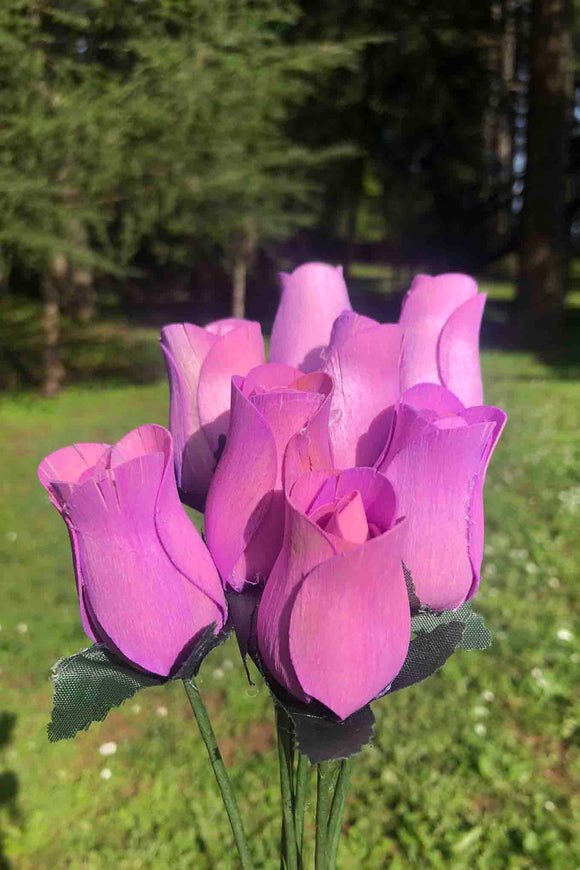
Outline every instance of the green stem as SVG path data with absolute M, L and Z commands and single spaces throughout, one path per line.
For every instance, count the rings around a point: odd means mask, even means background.
M 286 870 L 298 870 L 298 854 L 294 821 L 293 770 L 293 760 L 294 752 L 293 745 L 292 724 L 286 712 L 280 706 L 275 704 L 278 743 L 283 823 L 283 846 L 286 862 Z
M 253 863 L 246 838 L 241 816 L 229 776 L 222 758 L 207 710 L 202 700 L 198 689 L 193 679 L 189 681 L 184 680 L 184 686 L 208 754 L 221 794 L 230 823 L 243 870 L 253 870 Z
M 297 847 L 300 861 L 300 866 L 302 866 L 303 837 L 304 819 L 309 772 L 309 762 L 306 756 L 299 754 L 298 759 L 296 775 L 294 816 L 295 818 L 295 831 Z
M 328 870 L 328 819 L 330 804 L 330 797 L 334 776 L 335 765 L 331 762 L 322 762 L 318 765 L 317 788 L 316 835 L 315 864 L 315 870 Z
M 344 809 L 346 794 L 348 787 L 352 764 L 352 759 L 346 759 L 341 762 L 330 813 L 328 828 L 328 870 L 335 870 L 342 825 L 342 821 Z

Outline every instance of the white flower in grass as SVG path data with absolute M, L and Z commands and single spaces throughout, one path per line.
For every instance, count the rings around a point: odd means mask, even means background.
M 551 588 L 556 589 L 560 587 L 560 581 L 558 577 L 554 576 L 553 576 L 548 579 L 548 583 Z
M 484 691 L 482 696 L 485 701 L 489 703 L 493 702 L 495 699 L 495 695 L 492 690 L 487 690 L 485 691 Z
M 553 812 L 556 810 L 556 806 L 554 802 L 550 800 L 546 800 L 544 804 L 544 808 L 549 812 Z
M 481 718 L 481 717 L 485 717 L 489 715 L 489 710 L 485 707 L 480 705 L 473 708 L 473 712 L 474 716 Z
M 163 705 L 160 705 L 156 710 L 157 715 L 163 718 L 167 717 L 168 713 L 169 712 L 167 707 Z
M 483 737 L 487 733 L 487 729 L 485 725 L 482 723 L 477 723 L 474 728 L 475 733 L 479 736 Z
M 512 559 L 517 560 L 524 560 L 528 558 L 529 554 L 526 549 L 513 549 L 508 554 Z
M 225 675 L 225 672 L 221 667 L 219 668 L 214 669 L 212 675 L 214 679 L 218 680 L 222 679 Z
M 17 540 L 18 536 L 17 532 L 13 531 L 9 531 L 7 532 L 6 533 L 6 538 L 10 543 L 14 543 Z
M 132 705 L 131 709 L 134 714 L 138 714 L 140 713 L 142 709 L 141 705 L 137 704 L 133 704 L 135 705 Z
M 548 682 L 543 672 L 539 667 L 532 668 L 531 675 L 540 689 L 541 688 L 547 688 Z
M 111 741 L 105 743 L 100 746 L 98 751 L 102 756 L 106 757 L 111 756 L 115 754 L 117 750 L 117 745 L 115 741 Z
M 560 628 L 557 632 L 557 638 L 564 642 L 569 642 L 573 640 L 574 635 L 569 629 L 565 628 Z
M 28 627 L 26 623 L 22 622 L 21 622 L 17 624 L 16 629 L 17 633 L 24 635 L 28 632 Z
M 110 780 L 112 776 L 112 772 L 110 768 L 103 768 L 100 772 L 100 778 L 106 781 Z

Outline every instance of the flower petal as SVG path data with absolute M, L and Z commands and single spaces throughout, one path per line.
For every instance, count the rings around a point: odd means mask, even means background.
M 471 517 L 472 495 L 493 435 L 494 423 L 480 423 L 460 428 L 440 429 L 419 419 L 417 431 L 410 430 L 407 442 L 386 464 L 384 472 L 396 491 L 399 512 L 407 518 L 403 535 L 403 560 L 412 574 L 417 594 L 421 603 L 436 610 L 454 609 L 465 601 L 474 580 L 473 566 L 469 557 L 468 540 L 472 523 L 480 523 L 481 517 Z
M 98 479 L 91 478 L 76 488 L 69 501 L 68 508 L 77 532 L 83 583 L 87 606 L 105 641 L 133 663 L 153 673 L 167 676 L 198 633 L 212 623 L 223 624 L 223 616 L 216 604 L 176 568 L 161 545 L 155 525 L 155 503 L 167 460 L 162 453 L 151 453 L 133 459 L 106 472 Z M 198 532 L 191 526 L 188 534 L 196 536 Z
M 334 394 L 332 403 L 330 433 L 335 465 L 341 469 L 356 465 L 370 466 L 376 461 L 388 438 L 394 415 L 393 407 L 399 396 L 399 366 L 401 347 L 401 331 L 397 324 L 376 325 L 370 328 L 361 328 L 361 317 L 351 312 L 344 312 L 336 321 L 327 358 L 322 368 L 332 376 L 334 383 Z
M 264 362 L 264 350 L 260 324 L 252 321 L 239 321 L 237 326 L 222 335 L 209 351 L 202 365 L 197 392 L 200 422 L 214 457 L 218 455 L 223 441 L 228 431 L 231 394 L 231 379 L 233 375 L 245 376 L 250 370 Z M 216 463 L 215 458 L 212 471 Z
M 377 696 L 398 674 L 406 657 L 410 640 L 410 609 L 401 563 L 401 527 L 403 522 L 389 531 L 345 553 L 321 562 L 307 574 L 299 588 L 291 610 L 289 636 L 291 662 L 303 693 L 318 700 L 343 719 L 355 712 Z
M 483 400 L 483 387 L 480 367 L 479 344 L 479 333 L 487 294 L 481 293 L 459 306 L 451 315 L 445 324 L 440 335 L 437 349 L 439 373 L 442 384 L 459 397 L 466 406 L 479 405 Z
M 78 543 L 76 531 L 66 511 L 66 501 L 80 481 L 90 476 L 92 469 L 110 449 L 109 444 L 95 443 L 77 443 L 54 452 L 45 458 L 38 467 L 38 476 L 41 483 L 47 491 L 52 502 L 66 522 L 69 533 L 82 628 L 86 635 L 93 641 L 97 641 L 83 598 L 81 568 L 78 555 Z
M 110 445 L 102 443 L 92 443 L 76 443 L 53 452 L 43 459 L 38 468 L 38 477 L 40 482 L 46 490 L 54 506 L 62 513 L 65 505 L 64 493 L 70 492 L 70 488 L 75 485 L 90 472 L 106 452 L 110 449 Z M 68 485 L 60 488 L 55 487 L 56 483 Z
M 466 599 L 471 599 L 476 593 L 480 583 L 481 575 L 481 566 L 483 558 L 484 536 L 485 527 L 483 490 L 487 468 L 493 452 L 507 420 L 507 415 L 501 409 L 489 406 L 477 406 L 465 410 L 462 415 L 469 425 L 481 422 L 494 423 L 493 431 L 473 490 L 470 509 L 470 521 L 468 543 L 469 556 L 473 571 L 473 582 Z
M 224 583 L 239 591 L 246 580 L 246 565 L 240 565 L 234 570 L 269 508 L 277 476 L 277 458 L 276 443 L 269 426 L 256 408 L 241 392 L 242 378 L 235 376 L 232 381 L 231 421 L 225 448 L 215 473 L 208 493 L 205 516 L 205 530 L 210 551 Z
M 458 274 L 444 274 L 434 277 L 419 275 L 413 282 L 405 298 L 399 321 L 403 334 L 403 348 L 401 366 L 401 390 L 404 391 L 418 383 L 427 382 L 440 383 L 440 377 L 437 356 L 437 346 L 441 331 L 454 310 L 477 294 L 477 285 L 469 276 Z
M 202 509 L 216 459 L 201 428 L 197 397 L 200 374 L 203 362 L 212 347 L 218 340 L 216 336 L 198 326 L 186 323 L 168 325 L 161 330 L 161 345 L 167 368 L 170 387 L 170 428 L 174 441 L 176 461 L 176 473 L 177 483 L 188 503 L 197 508 Z
M 363 501 L 368 522 L 373 524 L 383 532 L 390 528 L 394 521 L 397 510 L 397 500 L 392 486 L 382 473 L 373 468 L 362 468 L 354 467 L 332 475 L 327 475 L 315 496 L 311 498 L 307 508 L 309 514 L 323 505 L 333 502 L 354 491 L 358 491 Z M 292 500 L 296 505 L 302 494 L 297 485 L 292 491 Z M 306 476 L 298 481 L 303 492 L 308 483 L 308 477 Z
M 334 320 L 342 311 L 351 307 L 341 267 L 334 267 L 321 263 L 308 263 L 299 267 L 290 274 L 281 273 L 282 295 L 273 326 L 270 345 L 270 360 L 298 367 L 305 371 L 312 371 L 320 368 L 321 359 L 320 351 L 328 345 Z
M 258 644 L 261 658 L 268 671 L 295 696 L 304 701 L 308 700 L 297 681 L 290 657 L 289 640 L 290 611 L 299 586 L 304 576 L 316 565 L 334 556 L 336 551 L 322 530 L 309 520 L 306 516 L 287 500 L 285 529 L 283 546 L 266 583 L 258 611 L 257 628 Z

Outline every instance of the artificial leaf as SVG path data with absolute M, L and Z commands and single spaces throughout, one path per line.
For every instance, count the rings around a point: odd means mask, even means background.
M 52 717 L 47 729 L 50 742 L 74 737 L 78 731 L 87 730 L 92 722 L 104 720 L 111 709 L 120 705 L 142 688 L 162 684 L 162 678 L 140 671 L 120 661 L 103 644 L 96 644 L 56 663 L 53 669 L 54 692 Z

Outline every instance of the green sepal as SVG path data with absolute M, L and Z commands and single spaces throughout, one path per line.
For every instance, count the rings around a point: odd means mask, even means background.
M 119 706 L 141 689 L 153 686 L 160 686 L 173 679 L 191 679 L 196 676 L 205 657 L 228 636 L 230 630 L 228 625 L 215 635 L 216 624 L 212 623 L 196 639 L 177 669 L 167 679 L 141 670 L 122 660 L 102 644 L 96 644 L 56 663 L 52 669 L 54 688 L 52 718 L 47 728 L 49 740 L 53 742 L 74 737 L 79 731 L 87 730 L 92 722 L 104 720 L 111 709 Z
M 152 674 L 140 671 L 120 661 L 103 644 L 96 644 L 70 657 L 59 660 L 52 669 L 52 677 L 54 685 L 53 706 L 51 720 L 47 727 L 48 737 L 51 742 L 72 738 L 80 731 L 88 729 L 92 722 L 104 720 L 111 709 L 119 706 L 142 688 L 164 684 L 165 680 Z

